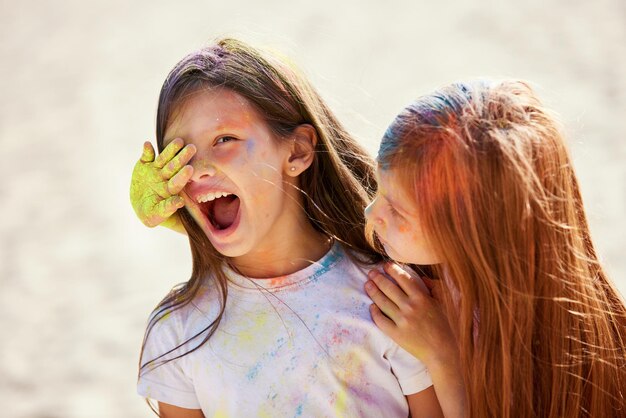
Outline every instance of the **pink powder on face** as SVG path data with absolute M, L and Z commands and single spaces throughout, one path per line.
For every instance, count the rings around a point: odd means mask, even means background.
M 214 152 L 214 157 L 216 164 L 220 165 L 233 164 L 243 165 L 247 160 L 247 154 L 245 157 L 240 151 L 239 147 L 237 143 L 231 144 L 226 144 L 220 148 L 216 148 Z

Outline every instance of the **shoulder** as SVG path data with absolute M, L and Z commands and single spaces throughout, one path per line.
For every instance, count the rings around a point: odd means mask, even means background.
M 368 280 L 368 274 L 371 270 L 378 269 L 382 269 L 383 264 L 379 262 L 371 262 L 359 254 L 349 249 L 342 249 L 342 260 L 337 266 L 336 272 L 342 274 L 349 281 L 359 285 L 362 289 L 362 285 Z
M 339 261 L 338 266 L 348 271 L 349 271 L 356 276 L 367 276 L 367 273 L 372 269 L 382 266 L 382 263 L 369 260 L 366 256 L 355 250 L 345 246 L 340 243 L 337 247 L 337 252 L 340 263 Z
M 201 328 L 206 328 L 207 319 L 217 316 L 220 308 L 220 303 L 217 291 L 214 286 L 202 283 L 194 294 L 181 295 L 170 303 L 161 303 L 150 315 L 148 319 L 145 340 L 146 345 L 151 343 L 179 344 L 199 332 Z M 185 303 L 185 297 L 191 298 Z

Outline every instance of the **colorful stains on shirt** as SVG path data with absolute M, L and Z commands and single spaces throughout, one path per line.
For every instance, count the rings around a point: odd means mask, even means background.
M 335 244 L 331 251 L 317 262 L 291 275 L 272 279 L 251 279 L 228 271 L 229 291 L 224 317 L 218 329 L 208 342 L 193 352 L 143 374 L 138 383 L 139 394 L 186 408 L 201 408 L 207 417 L 218 416 L 353 417 L 408 416 L 408 408 L 404 394 L 418 393 L 431 385 L 430 377 L 422 364 L 395 344 L 372 323 L 368 309 L 369 300 L 362 289 L 366 278 L 365 272 L 353 264 L 340 245 Z M 216 293 L 209 284 L 193 302 L 156 325 L 146 343 L 145 359 L 149 359 L 165 353 L 203 329 L 216 315 L 219 307 Z M 196 346 L 189 344 L 170 353 L 166 357 L 183 353 Z

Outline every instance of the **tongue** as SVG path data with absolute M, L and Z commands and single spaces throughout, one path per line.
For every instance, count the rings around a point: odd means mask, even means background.
M 230 194 L 229 196 L 216 199 L 213 208 L 213 219 L 215 223 L 221 229 L 225 229 L 231 226 L 234 221 L 238 211 L 240 202 L 238 197 Z

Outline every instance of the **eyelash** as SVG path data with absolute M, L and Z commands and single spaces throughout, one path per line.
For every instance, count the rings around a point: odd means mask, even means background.
M 215 141 L 215 145 L 220 144 L 231 142 L 237 140 L 237 138 L 230 136 L 224 136 L 219 138 Z M 221 140 L 226 140 L 224 139 L 228 139 L 228 141 L 223 141 Z
M 401 214 L 391 205 L 388 205 L 390 212 L 391 213 L 393 217 L 402 219 L 403 218 Z

